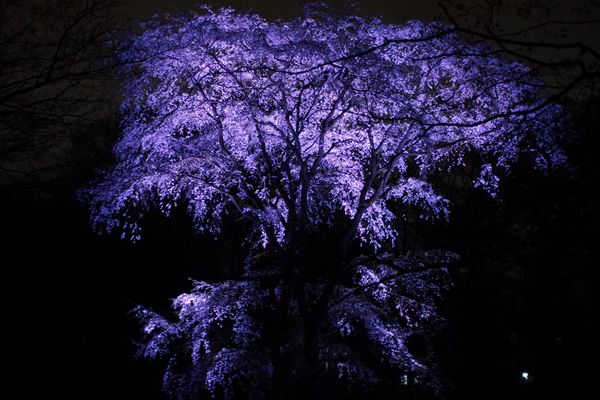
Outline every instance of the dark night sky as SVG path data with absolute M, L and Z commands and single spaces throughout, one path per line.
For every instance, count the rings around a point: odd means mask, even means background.
M 219 7 L 229 6 L 239 10 L 255 12 L 267 18 L 286 18 L 295 16 L 298 12 L 299 0 L 257 0 L 253 1 L 237 0 L 214 0 L 208 1 L 186 0 L 163 1 L 159 0 L 126 0 L 124 9 L 126 13 L 135 18 L 144 19 L 162 10 L 187 9 L 201 3 L 209 4 Z M 438 0 L 401 1 L 377 0 L 362 0 L 353 2 L 359 6 L 361 14 L 382 16 L 393 21 L 401 21 L 411 19 L 431 19 L 440 14 L 440 10 L 437 6 Z M 346 3 L 345 1 L 328 1 L 333 5 L 338 5 Z

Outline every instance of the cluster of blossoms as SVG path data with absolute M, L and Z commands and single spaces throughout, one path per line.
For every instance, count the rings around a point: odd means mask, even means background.
M 437 383 L 435 375 L 410 352 L 408 339 L 440 321 L 438 309 L 444 293 L 449 287 L 447 266 L 457 257 L 449 252 L 426 252 L 414 257 L 392 257 L 385 255 L 376 258 L 360 257 L 352 263 L 353 286 L 336 284 L 327 310 L 319 324 L 318 361 L 312 368 L 324 379 L 329 376 L 340 381 L 363 386 L 367 391 L 378 384 L 377 369 L 383 367 L 426 378 L 434 388 Z M 135 309 L 136 316 L 143 322 L 147 340 L 140 348 L 140 356 L 163 360 L 167 366 L 164 376 L 164 384 L 167 391 L 173 398 L 193 398 L 205 393 L 217 397 L 233 398 L 241 394 L 262 399 L 272 388 L 271 382 L 274 370 L 268 330 L 270 311 L 273 304 L 269 287 L 251 278 L 214 283 L 195 282 L 192 292 L 179 295 L 172 303 L 178 320 L 171 321 L 141 306 Z M 290 303 L 290 318 L 293 322 L 288 331 L 283 351 L 301 358 L 304 343 L 300 305 L 295 300 Z M 288 380 L 292 383 L 301 372 L 300 360 L 296 366 L 290 368 Z M 305 287 L 308 292 L 317 292 L 322 289 L 318 283 Z M 373 360 L 367 363 L 363 354 L 367 347 Z M 281 292 L 276 286 L 272 292 Z
M 411 22 L 401 26 L 362 18 L 321 15 L 321 20 L 303 18 L 288 22 L 268 22 L 257 16 L 238 14 L 231 10 L 207 11 L 189 16 L 167 16 L 148 22 L 121 54 L 129 77 L 121 109 L 123 134 L 115 149 L 118 165 L 89 189 L 95 225 L 101 230 L 121 229 L 129 240 L 140 239 L 139 217 L 149 208 L 158 204 L 167 216 L 172 205 L 185 199 L 199 231 L 218 232 L 223 212 L 232 208 L 254 222 L 256 235 L 265 246 L 272 240 L 284 245 L 300 219 L 312 227 L 331 222 L 338 209 L 356 224 L 358 239 L 377 248 L 396 237 L 390 204 L 417 205 L 424 218 L 447 217 L 449 203 L 427 182 L 430 173 L 462 164 L 465 153 L 479 152 L 486 161 L 475 183 L 493 194 L 498 186 L 499 173 L 509 169 L 523 151 L 536 153 L 541 167 L 561 163 L 563 154 L 556 148 L 553 134 L 560 121 L 560 107 L 544 103 L 539 82 L 524 65 L 494 57 L 490 48 L 464 42 L 444 24 Z

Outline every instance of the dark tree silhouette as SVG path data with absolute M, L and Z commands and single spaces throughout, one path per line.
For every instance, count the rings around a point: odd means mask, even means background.
M 545 83 L 555 101 L 565 96 L 583 99 L 598 95 L 600 88 L 600 49 L 596 39 L 600 33 L 600 4 L 593 0 L 577 0 L 566 2 L 555 0 L 533 0 L 529 1 L 503 0 L 482 1 L 478 0 L 443 0 L 439 2 L 445 16 L 457 30 L 471 39 L 490 43 L 498 53 L 527 64 L 539 74 L 545 77 Z
M 90 125 L 97 125 L 99 120 L 114 118 L 115 102 L 110 82 L 116 65 L 115 50 L 109 43 L 120 23 L 116 11 L 119 2 L 114 0 L 20 1 L 3 0 L 0 5 L 0 184 L 4 190 L 21 191 L 28 185 L 38 192 L 43 182 L 64 178 L 67 170 L 71 168 L 73 140 Z

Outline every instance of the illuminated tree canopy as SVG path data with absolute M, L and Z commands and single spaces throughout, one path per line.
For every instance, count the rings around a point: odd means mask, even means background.
M 551 168 L 564 160 L 554 141 L 557 127 L 562 127 L 561 108 L 545 100 L 541 81 L 524 65 L 495 57 L 494 49 L 464 41 L 445 24 L 412 22 L 399 26 L 379 20 L 314 12 L 296 20 L 270 22 L 254 15 L 239 14 L 231 10 L 200 9 L 198 13 L 159 17 L 143 25 L 121 52 L 127 78 L 121 110 L 123 134 L 115 149 L 117 165 L 87 189 L 95 227 L 101 231 L 121 231 L 123 237 L 137 242 L 143 234 L 139 224 L 144 214 L 156 206 L 166 215 L 183 203 L 199 232 L 218 236 L 225 215 L 244 219 L 250 228 L 248 242 L 252 244 L 243 276 L 220 283 L 197 282 L 193 291 L 174 300 L 179 319 L 174 323 L 142 307 L 137 310 L 149 338 L 141 353 L 166 360 L 165 386 L 174 397 L 187 398 L 201 392 L 233 398 L 241 389 L 262 398 L 285 368 L 287 382 L 300 382 L 302 366 L 338 380 L 368 387 L 382 378 L 377 373 L 383 365 L 398 373 L 428 376 L 427 382 L 436 385 L 427 364 L 411 353 L 406 339 L 438 319 L 437 304 L 447 282 L 445 268 L 454 256 L 446 252 L 428 252 L 412 256 L 390 256 L 404 210 L 413 210 L 425 220 L 445 219 L 449 216 L 450 202 L 432 186 L 431 175 L 463 165 L 466 154 L 479 153 L 481 174 L 473 183 L 494 196 L 501 178 L 522 153 L 532 154 L 538 168 Z M 310 250 L 309 240 L 326 231 L 335 231 L 334 262 L 316 271 L 301 256 Z M 361 244 L 363 255 L 349 258 L 349 246 Z M 268 265 L 259 265 L 257 254 L 273 254 Z

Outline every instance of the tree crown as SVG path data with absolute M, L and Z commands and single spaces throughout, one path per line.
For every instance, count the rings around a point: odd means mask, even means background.
M 479 152 L 485 161 L 476 184 L 493 194 L 497 187 L 497 173 L 508 169 L 522 151 L 534 152 L 539 166 L 555 165 L 562 157 L 552 138 L 561 109 L 544 101 L 540 82 L 525 65 L 494 57 L 494 51 L 482 45 L 464 42 L 449 27 L 439 23 L 424 24 L 414 21 L 398 26 L 375 19 L 320 14 L 289 21 L 269 22 L 254 15 L 239 14 L 229 9 L 215 11 L 205 8 L 198 14 L 169 16 L 146 23 L 121 54 L 124 60 L 144 60 L 124 66 L 128 77 L 122 105 L 123 135 L 115 149 L 119 164 L 93 187 L 94 223 L 109 230 L 120 227 L 131 240 L 140 238 L 139 214 L 155 203 L 167 214 L 174 203 L 185 198 L 199 231 L 218 232 L 222 214 L 233 209 L 252 222 L 260 244 L 282 245 L 299 229 L 312 229 L 331 222 L 339 211 L 349 220 L 349 233 L 377 248 L 395 236 L 391 203 L 418 207 L 423 218 L 445 217 L 449 204 L 427 181 L 432 172 L 460 165 L 466 152 Z

